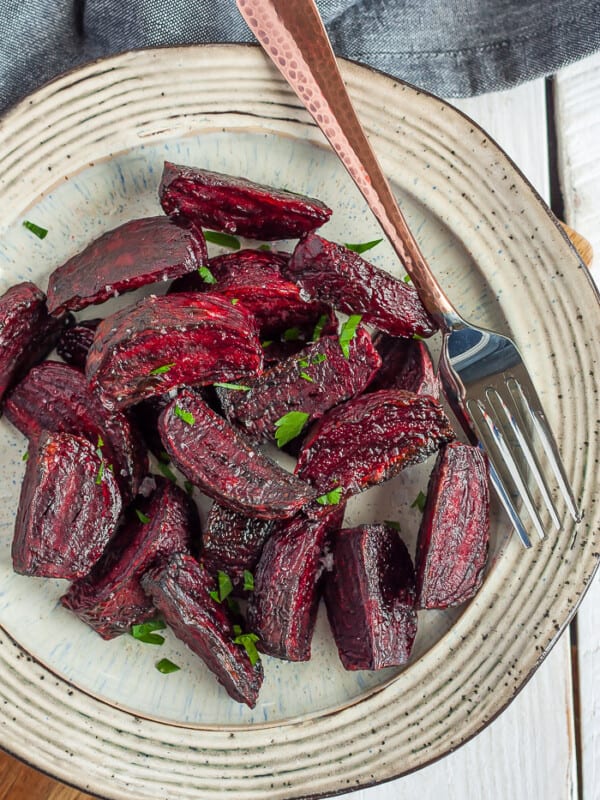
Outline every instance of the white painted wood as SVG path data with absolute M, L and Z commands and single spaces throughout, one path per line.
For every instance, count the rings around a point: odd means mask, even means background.
M 590 241 L 596 254 L 592 272 L 596 282 L 600 284 L 600 53 L 560 72 L 555 79 L 557 127 L 559 131 L 560 173 L 567 222 Z M 593 800 L 600 798 L 600 581 L 597 575 L 577 615 L 579 671 L 580 676 L 583 798 Z
M 477 800 L 574 800 L 577 796 L 577 774 L 573 730 L 571 668 L 568 637 L 563 636 L 533 678 L 504 713 L 479 735 L 456 752 L 416 773 L 381 786 L 342 796 L 345 800 Z M 535 81 L 510 91 L 452 102 L 485 128 L 504 148 L 543 196 L 548 197 L 548 179 L 545 94 L 543 81 Z

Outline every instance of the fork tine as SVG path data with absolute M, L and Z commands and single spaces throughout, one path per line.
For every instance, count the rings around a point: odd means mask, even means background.
M 487 452 L 490 472 L 490 477 L 501 503 L 509 517 L 516 532 L 521 542 L 525 548 L 531 548 L 531 541 L 519 515 L 515 508 L 505 487 L 500 478 L 488 453 Z M 486 450 L 480 445 L 484 451 Z

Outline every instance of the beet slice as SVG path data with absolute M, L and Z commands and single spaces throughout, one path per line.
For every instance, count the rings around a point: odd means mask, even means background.
M 318 422 L 305 442 L 296 467 L 296 474 L 324 493 L 340 485 L 344 496 L 355 494 L 391 478 L 407 466 L 423 461 L 454 437 L 450 424 L 442 408 L 436 400 L 426 395 L 419 395 L 399 390 L 383 390 L 355 398 L 333 409 Z
M 271 240 L 295 238 L 324 224 L 332 214 L 331 209 L 317 199 L 255 183 L 243 178 L 165 162 L 159 193 L 160 202 L 165 212 L 172 217 L 189 219 L 202 226 L 255 239 Z
M 87 576 L 73 583 L 61 600 L 62 605 L 71 610 L 105 639 L 111 639 L 130 630 L 131 626 L 151 619 L 156 613 L 154 605 L 141 586 L 142 575 L 158 561 L 174 553 L 189 551 L 192 538 L 199 535 L 200 527 L 196 506 L 183 491 L 170 481 L 156 477 L 156 491 L 146 500 L 142 499 L 129 511 L 126 521 Z
M 341 245 L 329 241 L 315 234 L 308 234 L 297 245 L 287 268 L 287 275 L 298 284 L 311 299 L 320 300 L 348 314 L 361 314 L 364 321 L 394 336 L 409 337 L 415 334 L 424 337 L 432 336 L 436 329 L 435 324 L 427 314 L 414 288 L 361 258 L 358 254 Z
M 65 433 L 51 433 L 43 431 L 36 446 L 31 448 L 18 506 L 12 548 L 13 568 L 20 574 L 73 580 L 87 574 L 99 558 L 114 532 L 121 510 L 121 499 L 116 482 L 106 462 L 96 454 L 94 445 L 86 439 Z
M 342 664 L 346 670 L 375 670 L 404 664 L 408 661 L 417 629 L 417 616 L 415 610 L 415 582 L 413 565 L 406 547 L 394 530 L 384 525 L 376 524 L 341 530 L 333 539 L 333 571 L 326 575 L 324 591 L 327 613 Z
M 96 448 L 100 445 L 103 456 L 112 467 L 123 498 L 127 501 L 135 495 L 148 469 L 148 458 L 143 442 L 127 416 L 121 412 L 109 413 L 98 399 L 89 389 L 84 376 L 80 371 L 68 365 L 53 361 L 46 361 L 33 368 L 6 398 L 6 416 L 28 439 L 34 439 L 45 429 L 50 431 L 69 433 L 87 438 Z
M 175 465 L 189 480 L 206 494 L 225 506 L 244 515 L 267 519 L 292 516 L 317 495 L 308 485 L 289 473 L 252 447 L 249 441 L 206 405 L 199 396 L 189 391 L 183 391 L 163 411 L 159 420 L 159 430 L 165 449 Z
M 427 394 L 438 400 L 440 392 L 440 386 L 427 345 L 423 341 L 394 337 L 380 333 L 372 340 L 382 360 L 382 364 L 378 372 L 369 386 L 369 391 L 377 391 L 381 389 L 400 389 L 412 392 L 416 394 Z
M 262 663 L 258 661 L 253 665 L 243 646 L 235 643 L 236 633 L 225 606 L 212 598 L 209 593 L 218 589 L 214 578 L 190 555 L 176 554 L 147 572 L 142 579 L 142 585 L 171 629 L 194 653 L 200 657 L 233 699 L 254 708 L 263 679 Z
M 6 393 L 27 371 L 30 367 L 43 358 L 51 351 L 65 327 L 73 321 L 70 315 L 60 319 L 49 316 L 46 305 L 46 295 L 31 282 L 24 282 L 11 287 L 0 299 L 0 403 Z
M 358 394 L 367 386 L 382 362 L 365 329 L 359 328 L 349 345 L 348 358 L 344 356 L 337 337 L 323 337 L 294 356 L 283 361 L 247 384 L 251 388 L 248 392 L 226 389 L 218 389 L 225 415 L 254 440 L 275 440 L 277 428 L 275 423 L 291 411 L 299 411 L 308 415 L 306 424 L 320 417 L 333 406 Z
M 258 648 L 267 654 L 291 661 L 305 661 L 311 658 L 311 643 L 320 597 L 320 579 L 324 569 L 323 557 L 328 540 L 332 532 L 341 526 L 344 512 L 344 505 L 322 509 L 313 518 L 300 514 L 289 520 L 277 523 L 275 530 L 265 544 L 254 577 L 254 590 L 249 597 L 248 612 L 249 627 L 259 636 Z
M 88 352 L 93 340 L 95 331 L 102 319 L 96 318 L 78 322 L 74 325 L 64 330 L 61 334 L 57 343 L 56 349 L 59 356 L 68 364 L 82 371 L 84 370 Z
M 243 584 L 245 570 L 253 572 L 258 561 L 264 544 L 272 532 L 274 521 L 247 517 L 214 502 L 210 510 L 202 540 L 202 560 L 206 568 L 214 575 L 220 570 L 227 574 L 237 589 Z
M 440 452 L 430 479 L 426 503 L 417 541 L 416 561 L 418 605 L 423 608 L 444 608 L 462 603 L 471 598 L 481 586 L 488 552 L 490 520 L 489 503 L 489 481 L 487 459 L 478 447 L 456 442 L 448 445 Z
M 255 375 L 262 367 L 262 352 L 253 317 L 244 309 L 236 307 L 224 298 L 214 295 L 191 293 L 181 293 L 167 296 L 150 296 L 104 320 L 98 327 L 86 363 L 86 375 L 92 387 L 99 392 L 102 400 L 108 408 L 123 408 L 148 397 L 165 393 L 173 388 L 190 384 L 202 385 L 220 381 L 240 380 Z
M 80 252 L 54 271 L 49 277 L 48 292 L 48 310 L 56 315 L 68 310 L 78 310 L 93 304 L 99 304 L 114 296 L 159 281 L 166 281 L 196 270 L 207 261 L 206 245 L 201 230 L 191 227 L 185 228 L 162 216 L 133 220 L 105 233 Z

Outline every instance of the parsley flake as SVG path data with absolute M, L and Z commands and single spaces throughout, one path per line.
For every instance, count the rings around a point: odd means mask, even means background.
M 264 243 L 260 245 L 259 244 L 258 250 L 260 251 L 264 251 L 266 252 L 271 251 L 271 246 L 265 243 Z
M 412 337 L 414 339 L 412 340 L 420 341 L 424 341 L 424 337 L 420 336 L 420 335 L 415 333 Z
M 392 520 L 385 520 L 384 523 L 386 526 L 391 528 L 399 532 L 401 532 L 401 527 L 399 522 Z
M 232 298 L 231 301 L 230 301 L 233 306 L 237 305 L 239 302 L 239 298 Z
M 281 447 L 299 435 L 305 426 L 309 418 L 309 414 L 305 412 L 295 411 L 291 411 L 275 421 L 275 438 L 278 447 Z
M 28 461 L 29 457 L 29 451 L 26 451 L 23 453 L 22 460 L 24 462 Z
M 322 505 L 339 505 L 342 494 L 342 488 L 343 487 L 339 486 L 320 496 L 316 498 L 316 502 Z
M 339 342 L 344 356 L 347 360 L 349 357 L 349 345 L 356 333 L 359 324 L 362 318 L 362 315 L 351 315 L 342 327 L 339 337 Z
M 244 391 L 250 391 L 251 387 L 239 384 L 230 383 L 224 382 L 215 382 L 213 385 L 216 387 L 233 390 Z
M 239 240 L 235 237 L 229 234 L 208 230 L 203 231 L 205 240 L 216 245 L 229 248 L 235 250 L 239 250 L 241 246 Z
M 148 373 L 152 376 L 160 375 L 169 372 L 172 367 L 175 366 L 175 361 L 155 368 Z
M 26 219 L 23 223 L 24 227 L 35 235 L 42 240 L 47 236 L 48 230 Z
M 156 633 L 154 631 L 166 629 L 166 624 L 161 620 L 152 620 L 144 623 L 133 625 L 130 632 L 133 638 L 144 643 L 156 645 L 162 645 L 165 640 L 163 636 Z
M 328 320 L 328 314 L 322 314 L 317 321 L 312 336 L 312 341 L 318 341 L 322 334 L 324 328 Z
M 217 590 L 213 590 L 209 591 L 209 594 L 216 602 L 221 603 L 226 600 L 233 590 L 233 585 L 230 578 L 225 572 L 218 570 L 217 575 Z
M 175 404 L 174 410 L 174 414 L 178 417 L 184 422 L 189 425 L 193 425 L 195 423 L 195 419 L 192 413 L 187 411 L 183 409 L 179 406 Z
M 304 371 L 300 371 L 300 377 L 309 382 L 314 382 L 314 380 L 309 374 Z
M 138 509 L 135 509 L 135 512 L 138 518 L 141 523 L 146 524 L 150 522 L 151 518 Z
M 198 268 L 198 272 L 203 281 L 208 284 L 216 284 L 217 280 L 216 279 L 209 268 L 205 266 L 201 266 Z
M 355 244 L 345 243 L 345 247 L 350 250 L 358 254 L 363 253 L 373 248 L 383 241 L 381 237 L 380 239 L 374 240 L 368 242 Z
M 261 342 L 261 346 L 264 350 L 265 349 L 270 346 L 273 342 L 273 340 L 263 340 L 265 341 Z
M 249 570 L 245 569 L 243 573 L 243 589 L 246 591 L 254 591 L 254 576 Z
M 282 335 L 283 340 L 287 342 L 296 341 L 300 340 L 301 332 L 297 326 L 286 329 Z
M 185 480 L 184 483 L 184 487 L 186 492 L 190 495 L 192 495 L 194 491 L 194 486 L 189 480 Z
M 321 363 L 327 360 L 327 355 L 323 353 L 318 353 L 312 357 L 311 362 L 312 364 L 316 364 Z
M 403 280 L 403 282 L 407 283 L 407 284 L 412 282 L 412 281 L 409 275 L 405 275 L 402 280 Z
M 97 448 L 102 448 L 104 445 L 104 441 L 101 435 L 98 435 L 97 446 Z
M 260 660 L 260 656 L 256 647 L 255 644 L 259 639 L 258 635 L 254 633 L 242 633 L 240 625 L 234 625 L 233 628 L 234 635 L 233 642 L 242 646 L 245 650 L 249 658 L 251 665 L 253 666 Z
M 169 454 L 165 451 L 161 450 L 158 456 L 159 460 L 165 464 L 169 464 L 170 462 L 170 458 Z
M 104 461 L 101 461 L 95 481 L 96 485 L 100 485 L 101 484 L 104 473 Z
M 177 479 L 174 473 L 166 463 L 159 462 L 157 466 L 162 475 L 173 483 L 177 483 Z
M 155 668 L 163 674 L 168 674 L 179 671 L 181 668 L 167 658 L 164 658 L 155 663 Z
M 418 494 L 413 502 L 410 507 L 412 508 L 416 508 L 423 513 L 425 507 L 426 501 L 426 495 L 420 490 Z

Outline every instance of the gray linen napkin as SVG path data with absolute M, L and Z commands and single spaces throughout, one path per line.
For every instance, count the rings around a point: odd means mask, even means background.
M 336 53 L 372 66 L 443 96 L 465 96 L 503 88 L 546 74 L 600 48 L 600 3 L 596 0 L 317 0 Z M 0 111 L 61 72 L 95 58 L 141 47 L 212 42 L 247 42 L 253 39 L 232 0 L 0 0 Z

